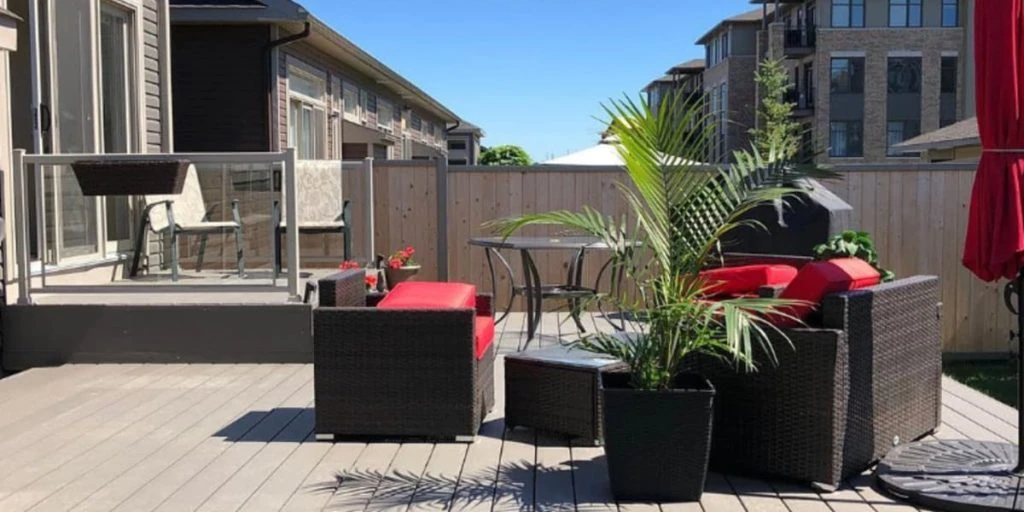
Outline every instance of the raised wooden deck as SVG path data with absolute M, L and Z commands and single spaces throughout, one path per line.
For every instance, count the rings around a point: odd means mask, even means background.
M 616 504 L 609 494 L 602 448 L 574 446 L 564 438 L 521 429 L 506 432 L 502 415 L 502 364 L 497 364 L 498 403 L 474 444 L 435 444 L 423 442 L 329 443 L 313 441 L 312 367 L 308 365 L 78 365 L 31 370 L 0 381 L 0 509 L 4 511 L 220 511 L 411 510 L 434 509 L 477 510 L 647 510 L 724 512 L 735 511 L 898 511 L 918 509 L 894 502 L 870 487 L 870 476 L 861 476 L 834 493 L 820 494 L 801 486 L 712 473 L 701 504 Z M 939 438 L 1016 439 L 1016 411 L 946 378 L 943 384 L 943 426 Z M 500 347 L 503 353 L 517 348 L 521 340 L 523 315 L 514 315 L 501 327 Z M 548 315 L 532 348 L 556 342 L 560 325 L 556 315 Z

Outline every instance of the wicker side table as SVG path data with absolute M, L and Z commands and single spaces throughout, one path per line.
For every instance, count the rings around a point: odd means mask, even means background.
M 505 356 L 505 414 L 506 424 L 510 429 L 518 426 L 529 427 L 574 436 L 599 445 L 603 440 L 602 407 L 600 391 L 600 371 L 625 371 L 626 365 L 622 362 L 587 352 L 559 346 L 540 350 L 522 352 Z

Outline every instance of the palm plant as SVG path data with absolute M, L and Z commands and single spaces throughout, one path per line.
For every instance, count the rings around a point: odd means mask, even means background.
M 783 307 L 793 303 L 771 298 L 737 298 L 713 301 L 705 300 L 708 284 L 698 276 L 721 249 L 722 236 L 742 226 L 756 223 L 743 217 L 758 205 L 786 200 L 801 191 L 792 182 L 814 171 L 793 165 L 772 147 L 764 154 L 755 149 L 735 153 L 736 163 L 728 168 L 715 168 L 700 164 L 715 126 L 701 103 L 681 95 L 669 95 L 654 112 L 643 99 L 613 101 L 604 109 L 611 118 L 610 129 L 620 142 L 619 149 L 629 180 L 616 185 L 630 210 L 628 218 L 614 218 L 586 206 L 579 212 L 564 211 L 530 214 L 494 221 L 490 226 L 505 237 L 528 225 L 556 225 L 601 238 L 613 251 L 613 289 L 601 299 L 611 301 L 633 319 L 625 337 L 600 333 L 587 335 L 575 343 L 580 348 L 618 358 L 631 366 L 630 387 L 645 390 L 669 390 L 689 355 L 700 353 L 734 360 L 746 369 L 754 369 L 758 347 L 774 362 L 775 356 L 769 336 L 775 329 L 766 318 L 786 314 Z

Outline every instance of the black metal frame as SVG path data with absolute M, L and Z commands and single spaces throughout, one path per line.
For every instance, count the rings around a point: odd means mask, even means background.
M 524 272 L 524 285 L 516 285 L 516 275 L 507 259 L 495 247 L 483 247 L 489 271 L 492 293 L 497 294 L 497 279 L 494 259 L 496 258 L 508 275 L 511 286 L 507 305 L 496 319 L 496 323 L 506 319 L 512 308 L 516 296 L 523 296 L 527 303 L 527 336 L 524 341 L 525 345 L 519 347 L 520 351 L 526 349 L 535 336 L 543 311 L 541 306 L 544 300 L 565 300 L 569 302 L 571 316 L 579 332 L 586 332 L 580 316 L 581 301 L 586 298 L 599 297 L 597 290 L 603 276 L 614 259 L 609 259 L 602 267 L 598 274 L 593 288 L 584 287 L 582 283 L 583 275 L 583 267 L 586 251 L 585 247 L 578 249 L 569 266 L 565 284 L 555 285 L 546 285 L 542 283 L 536 264 L 528 248 L 519 250 Z M 624 330 L 624 319 L 620 326 L 607 319 L 616 330 Z M 603 313 L 603 309 L 598 299 L 598 308 Z
M 170 235 L 170 266 L 172 273 L 172 281 L 177 281 L 179 277 L 179 235 L 199 234 L 200 239 L 196 265 L 196 272 L 201 272 L 207 243 L 210 232 L 206 230 L 198 231 L 181 229 L 176 223 L 173 210 L 173 200 L 161 200 L 147 205 L 144 209 L 138 223 L 135 237 L 133 258 L 129 276 L 133 278 L 137 276 L 144 244 L 147 227 L 150 227 L 150 214 L 155 207 L 163 205 L 166 209 L 168 224 L 167 230 Z M 235 237 L 237 269 L 239 277 L 244 277 L 245 273 L 244 242 L 239 205 L 239 201 L 236 199 L 232 201 L 232 215 L 235 226 L 231 228 L 222 228 L 222 232 L 232 231 Z M 209 222 L 220 203 L 213 203 L 207 210 L 202 219 L 203 222 Z

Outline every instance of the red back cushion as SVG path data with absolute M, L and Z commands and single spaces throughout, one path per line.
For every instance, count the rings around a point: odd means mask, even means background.
M 476 289 L 474 285 L 459 283 L 406 281 L 397 285 L 379 302 L 377 307 L 383 309 L 429 309 L 464 308 L 475 309 Z
M 798 273 L 797 268 L 789 265 L 767 264 L 757 264 L 733 267 L 724 267 L 704 271 L 699 274 L 706 284 L 706 292 L 708 296 L 723 295 L 731 295 L 756 294 L 759 287 L 769 285 L 781 285 L 789 283 Z
M 785 311 L 796 318 L 805 319 L 826 295 L 873 286 L 879 283 L 881 279 L 879 272 L 866 262 L 856 258 L 842 258 L 825 261 L 816 261 L 804 265 L 796 276 L 782 292 L 778 298 L 805 301 L 811 304 L 791 306 Z M 774 320 L 777 325 L 792 327 L 798 325 L 797 321 L 785 317 Z
M 494 318 L 490 316 L 477 316 L 474 320 L 474 329 L 475 355 L 477 360 L 481 360 L 493 342 L 495 334 Z

